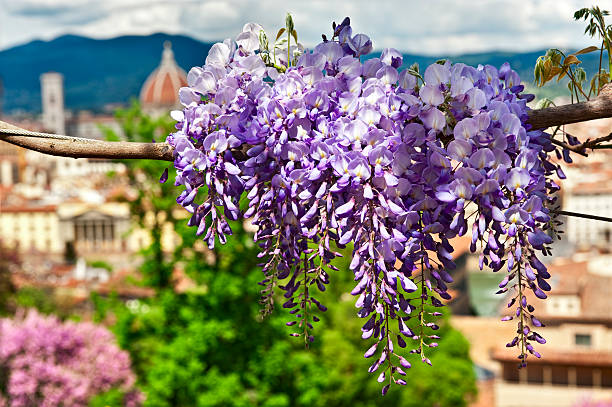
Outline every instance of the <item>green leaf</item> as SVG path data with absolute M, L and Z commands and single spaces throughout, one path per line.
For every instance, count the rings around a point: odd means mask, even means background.
M 585 81 L 586 79 L 586 73 L 582 67 L 578 67 L 576 70 L 575 76 L 577 81 L 581 83 Z
M 542 63 L 542 76 L 541 81 L 542 85 L 551 80 L 555 75 L 552 74 L 552 70 L 553 66 L 552 63 L 550 59 L 544 59 Z
M 581 50 L 571 55 L 579 55 L 589 53 L 594 51 L 599 50 L 599 48 L 595 46 L 591 46 L 584 48 Z
M 261 52 L 268 51 L 269 53 L 269 44 L 267 36 L 264 30 L 260 30 L 259 34 L 260 50 Z
M 563 54 L 559 52 L 555 52 L 552 56 L 551 58 L 551 62 L 555 65 L 561 65 L 561 62 L 564 55 Z
M 283 35 L 286 30 L 285 28 L 282 28 L 278 31 L 275 41 L 279 41 L 277 40 Z
M 597 81 L 598 75 L 594 75 L 591 80 L 590 85 L 590 89 L 589 93 L 597 93 Z
M 297 45 L 298 39 L 296 30 L 292 30 L 291 34 L 293 37 Z
M 544 73 L 545 69 L 544 66 L 545 58 L 544 56 L 540 56 L 536 61 L 536 63 L 534 69 L 534 83 L 539 87 L 543 86 L 545 82 L 544 81 Z
M 574 14 L 574 19 L 577 20 L 578 20 L 584 17 L 588 14 L 588 8 L 584 8 L 577 10 Z
M 572 55 L 568 55 L 564 60 L 563 62 L 563 66 L 568 66 L 574 64 L 580 64 L 581 62 L 576 56 Z
M 541 69 L 540 65 L 536 63 L 535 67 L 534 68 L 534 81 L 536 84 L 539 83 L 541 75 Z
M 292 32 L 294 29 L 294 25 L 292 17 L 290 13 L 287 13 L 286 20 L 286 27 L 289 32 Z
M 535 107 L 535 109 L 541 109 L 551 107 L 549 106 L 554 105 L 554 103 L 551 99 L 547 98 L 541 98 L 537 103 Z
M 408 70 L 407 68 L 407 72 L 412 75 L 417 77 L 421 77 L 420 76 L 419 72 L 413 69 L 409 68 Z
M 558 82 L 567 74 L 567 69 L 563 69 L 560 73 L 558 73 L 557 83 Z M 558 67 L 557 69 L 559 69 Z

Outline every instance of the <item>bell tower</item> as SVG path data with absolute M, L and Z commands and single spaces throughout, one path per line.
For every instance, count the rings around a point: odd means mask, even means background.
M 43 112 L 42 121 L 45 130 L 58 134 L 65 134 L 64 92 L 63 87 L 63 77 L 60 73 L 52 72 L 41 74 L 41 85 L 42 107 Z

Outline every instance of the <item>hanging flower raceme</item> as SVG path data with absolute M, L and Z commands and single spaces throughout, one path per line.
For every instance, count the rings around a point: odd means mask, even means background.
M 212 248 L 232 233 L 228 221 L 249 217 L 257 228 L 255 239 L 261 248 L 264 312 L 272 311 L 275 287 L 285 292 L 282 307 L 289 309 L 293 319 L 287 323 L 309 345 L 317 311 L 327 309 L 317 299 L 317 292 L 326 290 L 338 246 L 353 245 L 350 269 L 354 274 L 357 315 L 364 320 L 361 337 L 372 342 L 364 357 L 374 359 L 369 372 L 379 371 L 384 395 L 391 383 L 406 384 L 402 377 L 410 364 L 397 348 L 406 348 L 427 363 L 426 348 L 437 346 L 436 308 L 451 298 L 447 290 L 453 265 L 451 238 L 471 232 L 471 250 L 480 252 L 480 266 L 508 272 L 500 285 L 500 293 L 510 292 L 518 324 L 517 335 L 507 346 L 518 346 L 521 365 L 530 353 L 539 357 L 532 344 L 546 341 L 530 328 L 541 326 L 525 296 L 527 289 L 544 299 L 549 275 L 537 256 L 552 240 L 544 230 L 550 222 L 549 208 L 558 187 L 550 178 L 558 168 L 547 157 L 554 149 L 546 133 L 528 130 L 526 103 L 534 97 L 523 94 L 518 75 L 505 63 L 499 70 L 491 66 L 474 67 L 446 62 L 429 66 L 422 75 L 415 68 L 400 70 L 403 55 L 393 49 L 384 50 L 379 58 L 359 59 L 373 49 L 370 39 L 362 34 L 353 35 L 348 19 L 334 28 L 334 35 L 309 51 L 303 51 L 291 24 L 287 23 L 288 38 L 271 48 L 259 24 L 247 24 L 237 38 L 213 45 L 204 66 L 190 69 L 187 87 L 180 90 L 183 112 L 173 112 L 177 131 L 166 139 L 175 149 L 176 184 L 186 187 L 176 201 L 193 214 L 189 222 Z M 246 196 L 249 208 L 241 212 L 240 199 Z

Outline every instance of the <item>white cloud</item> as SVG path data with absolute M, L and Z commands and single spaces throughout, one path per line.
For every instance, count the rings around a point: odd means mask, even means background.
M 321 33 L 330 33 L 332 20 L 341 21 L 346 14 L 351 17 L 354 30 L 371 36 L 376 48 L 393 47 L 412 53 L 437 55 L 476 52 L 499 49 L 503 50 L 524 51 L 552 46 L 565 47 L 580 47 L 590 42 L 582 35 L 584 24 L 572 21 L 573 10 L 591 5 L 589 0 L 538 0 L 527 1 L 507 0 L 430 0 L 426 2 L 401 0 L 378 1 L 374 0 L 309 1 L 285 0 L 181 0 L 169 1 L 147 0 L 0 0 L 0 49 L 36 38 L 48 39 L 64 33 L 72 33 L 98 37 L 110 37 L 127 34 L 147 34 L 160 31 L 190 35 L 202 40 L 213 41 L 236 35 L 244 23 L 251 21 L 260 22 L 270 33 L 283 25 L 286 12 L 292 12 L 301 41 L 310 47 L 320 41 Z

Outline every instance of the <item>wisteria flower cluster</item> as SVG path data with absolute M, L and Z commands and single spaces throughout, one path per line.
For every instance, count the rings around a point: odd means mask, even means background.
M 125 406 L 130 407 L 140 406 L 144 397 L 134 386 L 136 377 L 131 370 L 129 356 L 126 352 L 119 349 L 112 334 L 107 329 L 90 323 L 62 322 L 55 317 L 43 316 L 31 310 L 23 317 L 0 320 L 0 393 L 0 406 L 23 407 L 37 406 L 52 407 L 67 406 L 86 407 L 93 396 L 117 387 L 125 393 Z
M 315 296 L 328 285 L 337 247 L 352 246 L 350 269 L 354 274 L 357 315 L 364 320 L 361 337 L 372 342 L 364 357 L 374 359 L 369 371 L 378 371 L 385 395 L 391 383 L 406 384 L 402 377 L 411 364 L 397 349 L 406 348 L 429 364 L 425 349 L 437 346 L 436 308 L 451 298 L 448 292 L 454 252 L 449 239 L 471 232 L 471 250 L 480 252 L 480 264 L 495 271 L 508 270 L 499 292 L 512 291 L 510 307 L 516 306 L 517 335 L 507 346 L 518 346 L 521 366 L 529 353 L 539 357 L 532 344 L 546 341 L 530 327 L 542 326 L 525 294 L 528 289 L 545 299 L 549 275 L 538 256 L 552 240 L 544 230 L 551 221 L 548 208 L 558 187 L 550 177 L 560 170 L 547 156 L 553 149 L 548 134 L 528 129 L 526 105 L 534 96 L 524 94 L 518 75 L 505 63 L 499 70 L 491 66 L 474 67 L 446 62 L 432 64 L 421 74 L 416 67 L 400 70 L 404 60 L 396 49 L 385 49 L 379 58 L 359 58 L 373 50 L 367 35 L 353 34 L 349 19 L 334 27 L 334 34 L 310 51 L 301 48 L 291 24 L 287 26 L 288 43 L 293 36 L 295 45 L 276 51 L 258 24 L 247 24 L 237 38 L 213 45 L 204 66 L 190 69 L 187 86 L 179 91 L 184 110 L 173 112 L 177 131 L 166 139 L 175 149 L 176 184 L 186 187 L 176 201 L 192 213 L 189 222 L 212 248 L 232 233 L 228 220 L 250 219 L 257 228 L 255 239 L 261 248 L 264 312 L 272 310 L 275 287 L 284 292 L 283 308 L 290 309 L 295 335 L 310 343 L 317 310 L 327 309 Z

